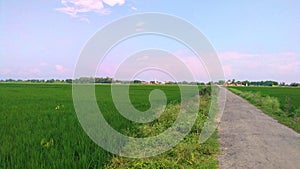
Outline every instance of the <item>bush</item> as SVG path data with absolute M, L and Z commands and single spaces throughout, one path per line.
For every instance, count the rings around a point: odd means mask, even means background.
M 202 96 L 206 95 L 210 96 L 211 94 L 211 87 L 210 86 L 208 87 L 203 87 L 203 88 L 199 90 L 199 95 Z
M 300 107 L 296 109 L 295 109 L 292 114 L 294 116 L 292 117 L 300 118 Z
M 268 96 L 267 97 L 263 97 L 262 100 L 262 108 L 268 112 L 271 113 L 275 113 L 280 111 L 280 104 L 277 98 L 272 97 Z

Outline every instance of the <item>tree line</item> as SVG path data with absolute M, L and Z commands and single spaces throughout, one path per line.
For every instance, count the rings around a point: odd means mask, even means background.
M 0 82 L 21 82 L 38 83 L 111 83 L 113 82 L 113 78 L 107 77 L 95 77 L 97 78 L 89 77 L 81 77 L 77 79 L 47 79 L 49 80 L 41 79 L 29 79 L 25 80 L 19 79 L 18 80 L 12 79 L 0 80 Z
M 230 80 L 228 80 L 224 83 L 231 84 L 247 86 L 291 86 L 295 87 L 300 86 L 300 83 L 292 82 L 294 83 L 288 84 L 284 82 L 279 82 L 270 80 L 262 81 L 251 81 L 247 80 L 241 81 L 238 80 L 238 81 L 234 79 Z
M 133 81 L 127 80 L 129 81 L 121 80 L 114 80 L 113 78 L 109 77 L 79 77 L 81 78 L 73 79 L 50 79 L 46 80 L 44 79 L 29 79 L 25 80 L 19 79 L 12 79 L 0 80 L 0 82 L 18 82 L 39 83 L 104 83 L 109 84 L 115 82 L 113 83 L 131 84 L 129 83 L 138 84 L 180 84 L 201 85 L 206 85 L 217 84 L 221 85 L 226 84 L 238 85 L 249 86 L 289 86 L 296 87 L 300 86 L 300 83 L 295 82 L 288 84 L 284 82 L 278 82 L 270 80 L 262 81 L 252 81 L 246 80 L 242 81 L 236 80 L 235 79 L 224 81 L 226 80 L 221 80 L 217 82 L 206 82 L 208 83 L 202 82 L 186 82 L 188 81 L 174 82 L 170 81 L 166 82 L 160 82 L 152 81 L 148 82 L 140 80 L 131 80 Z

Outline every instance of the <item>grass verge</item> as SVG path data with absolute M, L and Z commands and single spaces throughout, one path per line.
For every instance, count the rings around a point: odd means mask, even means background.
M 206 120 L 207 120 L 208 116 L 209 107 L 211 100 L 210 95 L 206 95 L 201 97 L 200 108 L 196 121 L 190 133 L 177 145 L 173 148 L 159 155 L 153 157 L 145 158 L 129 158 L 118 156 L 113 157 L 112 161 L 105 167 L 110 169 L 115 168 L 144 168 L 148 169 L 161 168 L 176 168 L 180 169 L 187 168 L 217 168 L 218 164 L 216 157 L 219 153 L 219 149 L 218 136 L 216 131 L 205 143 L 201 144 L 199 142 L 199 136 Z M 140 137 L 153 136 L 158 134 L 167 129 L 173 123 L 177 116 L 178 112 L 181 106 L 177 103 L 178 104 L 169 104 L 166 108 L 166 113 L 163 113 L 161 117 L 154 123 L 148 123 L 144 125 L 139 126 L 135 132 L 136 137 Z M 124 150 L 127 147 L 135 146 L 133 145 L 125 145 Z M 128 134 L 132 134 L 132 131 L 128 131 Z

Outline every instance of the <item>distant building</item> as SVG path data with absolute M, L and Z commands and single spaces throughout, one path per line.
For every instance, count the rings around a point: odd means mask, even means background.
M 241 83 L 235 83 L 225 82 L 225 86 L 245 86 Z M 246 86 L 248 85 L 247 83 Z
M 143 81 L 140 83 L 145 85 L 147 84 L 150 84 L 150 82 Z

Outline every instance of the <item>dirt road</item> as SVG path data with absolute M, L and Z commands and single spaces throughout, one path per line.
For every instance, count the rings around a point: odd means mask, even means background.
M 300 135 L 287 127 L 280 124 L 275 120 L 264 114 L 258 109 L 241 98 L 228 91 L 225 109 L 221 121 L 219 128 L 220 143 L 221 153 L 219 157 L 219 169 L 245 168 L 270 169 L 300 169 Z

